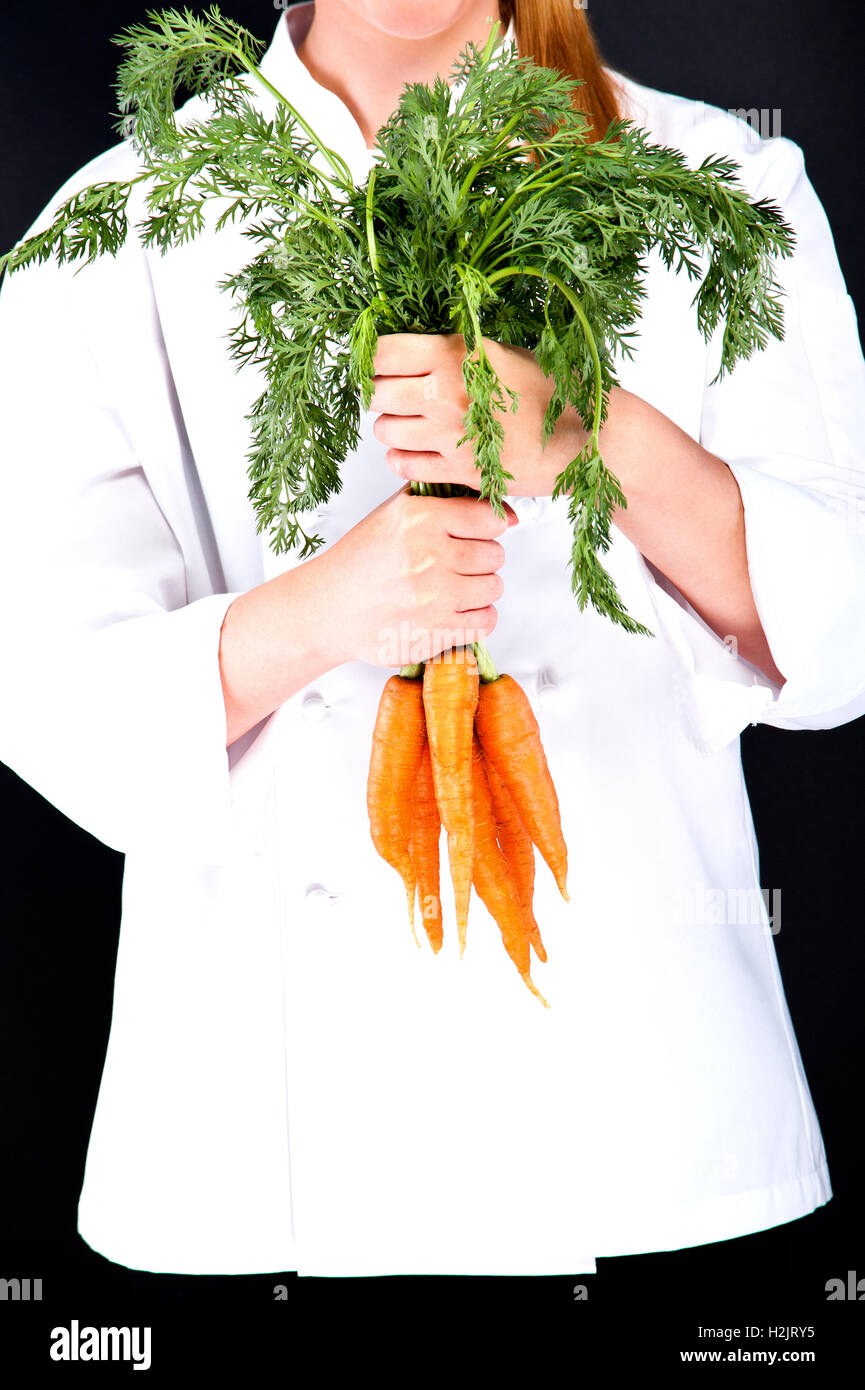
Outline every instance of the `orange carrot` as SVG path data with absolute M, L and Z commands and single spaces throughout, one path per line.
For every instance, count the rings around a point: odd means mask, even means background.
M 478 671 L 474 655 L 470 648 L 461 648 L 439 654 L 424 665 L 423 697 L 437 807 L 446 832 L 461 955 L 464 951 L 472 877 L 473 832 L 472 797 L 472 752 L 473 722 L 478 699 Z
M 562 833 L 557 796 L 549 771 L 536 719 L 524 691 L 509 675 L 501 675 L 495 680 L 481 685 L 476 718 L 476 731 L 486 760 L 492 764 L 508 787 L 524 826 L 550 868 L 566 902 L 567 851 Z
M 367 800 L 372 840 L 377 851 L 402 877 L 406 891 L 411 927 L 416 944 L 420 946 L 414 928 L 415 873 L 409 852 L 413 785 L 425 743 L 423 682 L 394 675 L 385 684 L 380 701 L 373 735 L 367 793 Z
M 429 746 L 426 742 L 414 783 L 410 842 L 409 851 L 417 882 L 417 890 L 423 925 L 434 953 L 440 951 L 443 941 L 443 928 L 440 893 L 439 847 L 441 822 L 435 797 Z
M 473 870 L 473 884 L 479 896 L 499 926 L 504 946 L 517 968 L 526 986 L 548 1007 L 530 977 L 530 937 L 523 915 L 518 891 L 504 855 L 497 842 L 492 798 L 480 745 L 475 738 L 472 759 L 474 820 L 475 824 Z
M 515 883 L 529 937 L 536 954 L 543 963 L 547 957 L 533 910 L 533 891 L 535 872 L 534 846 L 523 825 L 508 788 L 491 762 L 485 759 L 485 767 L 492 799 L 497 838 Z

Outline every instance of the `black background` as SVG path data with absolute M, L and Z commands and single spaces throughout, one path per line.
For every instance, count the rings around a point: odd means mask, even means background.
M 814 1326 L 816 1365 L 825 1370 L 853 1351 L 865 1314 L 856 1302 L 826 1302 L 825 1282 L 855 1269 L 865 1279 L 861 1174 L 860 1067 L 865 1030 L 860 1011 L 863 934 L 860 786 L 865 720 L 834 731 L 787 733 L 760 727 L 743 735 L 743 753 L 761 849 L 761 883 L 782 892 L 782 928 L 775 941 L 794 1025 L 825 1140 L 834 1199 L 809 1217 L 751 1236 L 685 1251 L 599 1260 L 597 1275 L 534 1279 L 413 1278 L 325 1280 L 272 1275 L 204 1278 L 138 1273 L 110 1263 L 88 1249 L 76 1234 L 76 1205 L 109 1027 L 123 862 L 0 765 L 3 872 L 0 878 L 2 1074 L 0 1078 L 0 1276 L 43 1278 L 42 1304 L 0 1303 L 0 1369 L 20 1353 L 29 1371 L 43 1364 L 60 1377 L 74 1371 L 47 1360 L 50 1328 L 71 1321 L 153 1326 L 154 1377 L 274 1355 L 289 1376 L 301 1346 L 316 1353 L 322 1370 L 345 1351 L 360 1366 L 413 1370 L 416 1363 L 399 1361 L 393 1333 L 410 1336 L 425 1357 L 465 1332 L 488 1357 L 524 1348 L 540 1375 L 552 1335 L 568 1339 L 568 1372 L 579 1373 L 590 1350 L 602 1355 L 604 1368 L 672 1368 L 680 1350 L 698 1346 L 697 1326 Z M 858 307 L 865 302 L 860 246 L 864 179 L 859 158 L 860 7 L 829 0 L 818 8 L 804 1 L 590 0 L 590 16 L 607 61 L 645 84 L 728 108 L 780 108 L 782 134 L 803 146 L 808 173 L 830 219 L 847 285 Z M 9 248 L 72 172 L 115 141 L 110 118 L 117 53 L 109 36 L 146 15 L 147 4 L 79 2 L 52 7 L 4 1 L 0 32 L 0 248 Z M 280 12 L 269 4 L 235 2 L 225 10 L 268 42 Z M 87 1375 L 123 1375 L 132 1368 L 87 1366 Z M 288 1302 L 273 1302 L 276 1283 L 288 1284 Z M 575 1302 L 573 1284 L 586 1284 L 588 1300 Z

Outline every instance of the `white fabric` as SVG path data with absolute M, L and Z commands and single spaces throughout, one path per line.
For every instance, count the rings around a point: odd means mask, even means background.
M 533 970 L 550 1010 L 525 991 L 483 906 L 474 901 L 463 961 L 448 901 L 441 955 L 413 946 L 398 878 L 373 852 L 364 805 L 370 736 L 385 670 L 345 664 L 288 701 L 228 751 L 217 656 L 219 624 L 231 599 L 296 562 L 271 553 L 247 498 L 248 411 L 262 383 L 229 360 L 226 338 L 237 312 L 215 283 L 255 254 L 237 225 L 160 256 L 136 242 L 76 274 L 52 263 L 7 277 L 0 293 L 0 392 L 3 678 L 0 682 L 0 757 L 68 816 L 126 856 L 112 1026 L 79 1207 L 79 1232 L 96 1251 L 130 1268 L 196 1274 L 295 1270 L 305 1275 L 591 1273 L 597 1257 L 671 1249 L 744 1235 L 806 1214 L 832 1196 L 824 1148 L 782 989 L 742 773 L 737 734 L 752 720 L 790 728 L 829 728 L 865 712 L 865 561 L 862 523 L 865 367 L 830 231 L 793 142 L 757 139 L 737 117 L 620 79 L 635 120 L 697 162 L 710 151 L 735 156 L 749 192 L 781 202 L 800 239 L 795 258 L 781 267 L 787 292 L 787 338 L 713 387 L 717 346 L 702 343 L 689 304 L 694 288 L 652 259 L 640 348 L 620 379 L 730 464 L 743 493 L 754 594 L 785 685 L 780 692 L 710 630 L 618 531 L 608 560 L 630 611 L 656 631 L 655 640 L 633 638 L 573 602 L 567 576 L 568 528 L 562 505 L 540 498 L 511 532 L 493 656 L 533 698 L 560 800 L 571 865 L 568 907 L 539 861 L 535 906 L 550 959 Z M 363 179 L 374 156 L 345 104 L 314 82 L 295 53 L 313 11 L 303 4 L 280 16 L 263 69 Z M 366 414 L 360 445 L 319 525 L 332 542 L 396 488 Z M 118 144 L 72 176 L 30 230 L 77 187 L 134 171 L 131 149 Z

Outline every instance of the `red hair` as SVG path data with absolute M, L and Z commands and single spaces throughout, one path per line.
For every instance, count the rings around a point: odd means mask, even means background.
M 623 115 L 614 86 L 607 72 L 589 24 L 585 8 L 578 7 L 573 0 L 499 0 L 500 17 L 505 28 L 514 19 L 518 53 L 522 57 L 529 57 L 542 66 L 557 69 L 568 76 L 581 79 L 583 84 L 575 93 L 574 105 L 585 113 L 592 122 L 591 138 L 597 139 L 605 134 L 610 123 Z

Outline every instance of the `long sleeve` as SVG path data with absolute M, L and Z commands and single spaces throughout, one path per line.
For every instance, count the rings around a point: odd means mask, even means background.
M 76 823 L 119 852 L 146 845 L 211 862 L 224 853 L 230 821 L 230 768 L 218 658 L 219 631 L 226 609 L 237 593 L 201 592 L 190 601 L 189 575 L 180 543 L 159 504 L 92 348 L 87 323 L 98 277 L 115 299 L 118 353 L 127 334 L 141 345 L 152 327 L 136 318 L 124 265 L 142 264 L 137 244 L 113 261 L 79 270 L 51 262 L 6 275 L 0 294 L 0 624 L 3 636 L 3 673 L 0 682 L 0 759 Z M 142 409 L 157 411 L 160 403 L 144 395 Z
M 679 655 L 681 705 L 696 738 L 708 751 L 725 745 L 750 722 L 792 729 L 822 729 L 836 726 L 865 714 L 865 371 L 854 306 L 846 290 L 826 216 L 805 171 L 802 149 L 787 138 L 761 141 L 739 120 L 723 115 L 728 136 L 733 122 L 749 195 L 775 201 L 796 233 L 795 255 L 777 263 L 776 275 L 784 290 L 784 334 L 716 384 L 710 384 L 718 368 L 720 335 L 710 344 L 699 443 L 727 463 L 736 478 L 743 501 L 749 571 L 755 602 L 774 660 L 787 681 L 780 689 L 736 656 L 734 642 L 714 634 L 676 590 L 653 570 L 651 589 L 660 627 Z M 708 123 L 705 145 L 717 149 L 722 127 L 717 119 Z

